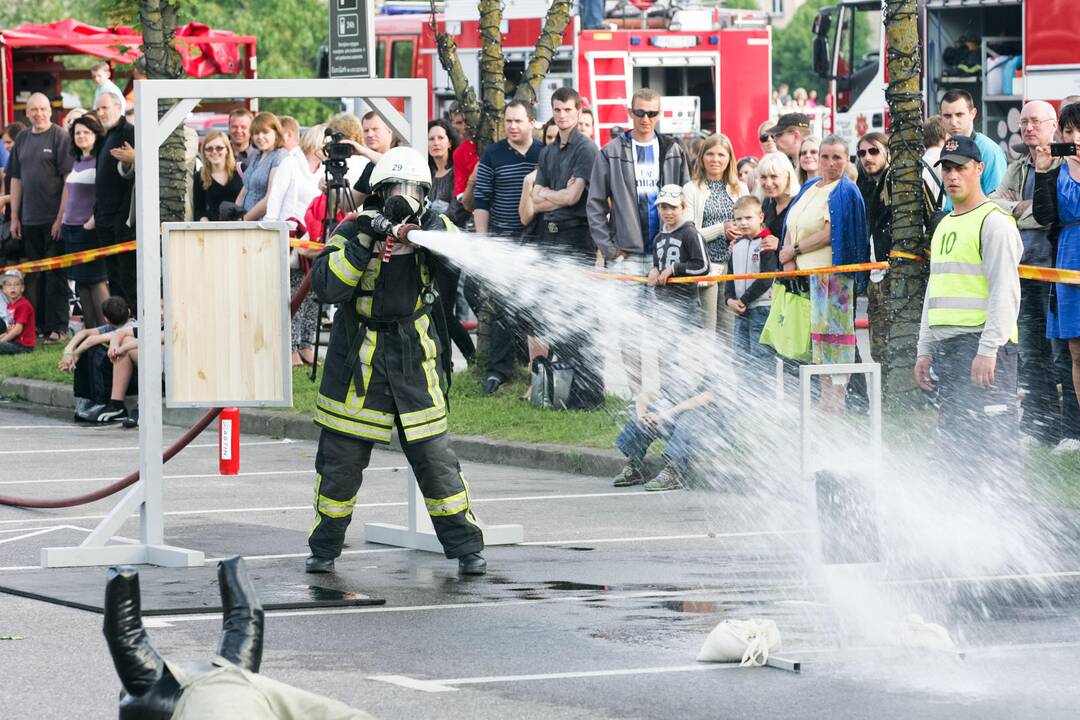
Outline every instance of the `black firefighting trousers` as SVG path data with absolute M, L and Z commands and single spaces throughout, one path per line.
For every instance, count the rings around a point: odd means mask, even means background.
M 433 438 L 411 443 L 406 442 L 399 423 L 398 429 L 405 455 L 416 477 L 435 531 L 448 559 L 484 550 L 483 533 L 472 514 L 470 493 L 456 457 L 449 447 L 446 433 Z M 369 463 L 374 443 L 322 429 L 316 459 L 316 478 L 314 498 L 316 522 L 309 536 L 309 547 L 314 556 L 334 559 L 340 555 L 366 467 Z

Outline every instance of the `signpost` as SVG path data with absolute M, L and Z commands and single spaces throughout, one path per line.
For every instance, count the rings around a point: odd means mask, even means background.
M 374 0 L 330 0 L 329 57 L 329 78 L 372 78 L 376 76 L 374 59 L 372 54 L 375 47 L 374 32 Z

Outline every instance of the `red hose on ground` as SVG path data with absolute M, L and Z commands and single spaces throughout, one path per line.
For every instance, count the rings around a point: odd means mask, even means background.
M 87 504 L 112 495 L 132 485 L 139 479 L 140 473 L 136 471 L 113 483 L 93 492 L 75 497 L 52 500 L 40 500 L 6 496 L 0 496 L 0 505 L 40 509 L 55 509 Z M 209 411 L 163 453 L 163 463 L 167 462 L 182 450 L 200 434 L 220 413 L 223 408 L 214 408 Z M 295 295 L 290 299 L 290 315 L 295 315 L 310 288 L 310 270 L 305 276 Z
M 91 493 L 79 496 L 54 500 L 39 500 L 5 496 L 0 496 L 0 505 L 41 509 L 62 508 L 85 504 L 107 497 L 134 484 L 139 478 L 140 474 L 138 470 L 105 487 Z M 182 450 L 210 424 L 221 412 L 222 408 L 214 408 L 209 411 L 182 436 L 163 453 L 163 462 L 167 462 Z

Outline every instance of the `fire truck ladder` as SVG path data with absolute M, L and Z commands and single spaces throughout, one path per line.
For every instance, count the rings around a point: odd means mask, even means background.
M 584 53 L 589 73 L 590 95 L 596 114 L 596 127 L 601 138 L 607 138 L 605 131 L 622 123 L 605 122 L 600 119 L 604 117 L 600 111 L 600 106 L 617 106 L 625 109 L 629 104 L 629 100 L 632 94 L 632 72 L 629 60 L 629 54 L 624 52 L 598 51 Z M 621 97 L 602 97 L 598 92 L 598 85 L 604 83 L 609 88 L 613 82 L 621 82 L 623 89 Z M 622 67 L 622 72 L 600 74 L 596 73 L 597 60 L 618 61 L 603 64 L 608 66 L 608 70 L 617 65 Z

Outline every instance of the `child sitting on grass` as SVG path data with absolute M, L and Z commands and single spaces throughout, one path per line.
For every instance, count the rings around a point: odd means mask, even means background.
M 0 315 L 0 355 L 11 355 L 27 353 L 34 349 L 36 340 L 36 325 L 34 308 L 24 296 L 24 284 L 22 274 L 16 270 L 9 270 L 0 277 L 0 287 L 4 296 L 0 303 L 0 307 L 3 311 Z
M 77 332 L 64 348 L 59 364 L 59 369 L 68 372 L 74 371 L 84 353 L 93 347 L 109 343 L 112 333 L 118 330 L 126 328 L 131 322 L 129 306 L 123 298 L 118 296 L 107 298 L 102 305 L 102 312 L 108 323 L 97 327 L 86 328 Z

